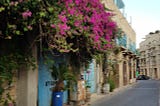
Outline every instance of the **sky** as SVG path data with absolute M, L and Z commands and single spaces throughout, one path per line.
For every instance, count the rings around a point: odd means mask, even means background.
M 155 32 L 156 30 L 160 30 L 160 0 L 123 0 L 123 1 L 125 5 L 124 11 L 125 15 L 125 16 L 129 22 L 130 23 L 131 21 L 131 25 L 134 30 L 136 33 L 136 45 L 138 49 L 139 47 L 139 43 L 143 41 L 145 37 L 145 35 L 149 34 L 151 32 Z

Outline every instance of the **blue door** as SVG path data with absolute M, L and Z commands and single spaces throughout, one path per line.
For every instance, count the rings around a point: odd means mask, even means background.
M 51 106 L 52 100 L 52 87 L 56 86 L 55 85 L 55 80 L 52 78 L 51 73 L 49 69 L 44 63 L 43 59 L 41 58 L 39 61 L 39 62 L 38 66 L 39 64 L 38 79 L 38 106 Z M 68 94 L 66 90 L 64 93 L 63 91 L 63 103 L 66 103 L 67 102 Z
M 51 88 L 53 87 L 53 79 L 49 70 L 47 66 L 44 64 L 42 59 L 41 58 L 39 62 L 39 66 L 38 81 L 38 106 L 51 106 L 52 94 Z
M 89 68 L 84 72 L 84 78 L 91 87 L 90 90 L 91 93 L 95 93 L 96 91 L 96 80 L 95 67 L 94 60 L 89 64 Z

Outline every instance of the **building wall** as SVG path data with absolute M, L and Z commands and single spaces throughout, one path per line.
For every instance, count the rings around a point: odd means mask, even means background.
M 29 71 L 28 69 L 28 74 L 27 72 L 28 76 L 27 82 L 28 86 L 27 85 L 28 88 L 28 93 L 27 100 L 28 106 L 37 106 L 37 97 L 38 93 L 37 95 L 38 91 L 38 65 L 37 68 L 34 69 L 34 71 L 31 67 Z M 37 58 L 37 47 L 35 44 L 32 49 L 33 58 L 34 56 L 35 58 L 36 59 L 37 59 L 36 56 Z M 37 65 L 37 60 L 35 60 L 36 62 L 35 64 Z
M 38 83 L 38 72 L 37 68 L 33 70 L 34 69 L 24 66 L 23 66 L 19 69 L 17 79 L 17 87 L 16 91 L 17 95 L 16 106 L 37 106 L 37 93 L 38 87 L 37 89 Z M 37 54 L 37 47 L 35 46 L 33 46 L 32 53 L 33 51 L 33 55 L 35 58 L 36 60 Z
M 119 58 L 120 63 L 119 64 L 119 87 L 123 86 L 123 81 L 124 83 L 123 76 L 124 75 L 122 70 L 123 68 L 123 61 L 121 61 L 122 59 L 122 53 L 120 53 Z
M 7 102 L 7 104 L 10 105 L 14 105 L 16 101 L 17 96 L 16 93 L 16 89 L 17 85 L 16 87 L 17 82 L 16 73 L 13 77 L 13 81 L 11 85 L 8 85 L 8 82 L 4 82 L 2 86 L 3 86 L 5 91 L 4 91 L 1 99 L 0 106 L 3 106 L 6 100 Z M 10 97 L 11 98 L 8 98 L 8 94 Z
M 126 85 L 125 83 L 129 84 L 130 83 L 134 82 L 135 80 L 136 65 L 134 65 L 135 61 L 136 61 L 135 58 L 135 53 L 136 45 L 135 47 L 136 40 L 136 36 L 135 32 L 132 28 L 130 24 L 126 19 L 121 11 L 122 11 L 124 10 L 120 10 L 115 3 L 115 0 L 102 0 L 102 4 L 103 2 L 107 8 L 111 10 L 112 10 L 112 11 L 115 15 L 113 19 L 117 24 L 118 27 L 121 28 L 124 33 L 125 36 L 126 34 L 126 47 L 124 47 L 122 51 L 118 54 L 118 60 L 120 61 L 119 64 L 119 85 L 120 87 Z M 131 68 L 129 68 L 129 59 L 133 60 L 131 62 Z M 126 68 L 125 66 L 126 72 L 124 72 L 124 68 L 123 63 L 126 62 Z M 134 47 L 134 51 L 131 51 L 130 47 L 131 47 L 132 44 Z M 131 78 L 128 77 L 132 76 L 131 77 Z M 133 74 L 131 75 L 128 74 Z M 123 9 L 122 7 L 121 9 Z M 122 43 L 124 43 L 123 41 Z M 128 52 L 129 51 L 131 52 Z M 125 52 L 127 53 L 124 53 Z M 127 74 L 124 74 L 125 73 Z
M 159 43 L 160 37 L 160 32 L 156 32 L 158 33 L 153 33 L 146 35 L 146 36 L 145 40 L 140 43 L 140 49 L 139 47 L 140 56 L 140 60 L 139 58 L 140 64 L 140 73 L 143 74 L 149 75 L 151 77 L 156 79 L 160 79 L 160 41 Z
M 17 98 L 16 102 L 17 106 L 23 106 L 21 105 L 25 106 L 29 106 L 27 104 L 27 73 L 26 69 L 25 72 L 23 67 L 21 67 L 18 73 L 17 86 L 17 91 L 16 89 L 17 93 Z
M 115 15 L 113 19 L 117 24 L 119 28 L 121 28 L 127 36 L 128 38 L 128 42 L 129 40 L 129 38 L 132 42 L 136 42 L 136 36 L 135 32 L 129 23 L 126 19 L 123 14 L 117 7 L 114 2 L 114 0 L 102 0 L 102 3 L 104 3 L 106 7 L 110 9 L 110 10 L 114 10 L 112 11 Z

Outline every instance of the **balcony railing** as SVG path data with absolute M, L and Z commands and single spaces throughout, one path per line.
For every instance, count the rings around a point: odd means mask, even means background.
M 130 43 L 129 46 L 129 50 L 133 52 L 134 54 L 136 51 L 136 44 L 134 43 Z
M 126 36 L 122 36 L 122 37 L 116 39 L 116 41 L 117 45 L 122 46 L 126 48 L 127 48 L 127 37 Z
M 124 4 L 122 0 L 114 0 L 115 3 L 118 8 L 120 9 L 124 8 L 125 5 Z

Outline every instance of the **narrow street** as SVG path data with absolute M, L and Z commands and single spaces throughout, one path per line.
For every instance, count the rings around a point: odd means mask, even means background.
M 160 81 L 152 80 L 142 80 L 144 81 L 140 80 L 142 81 L 138 81 L 136 84 L 129 88 L 125 88 L 127 89 L 121 91 L 114 94 L 109 97 L 107 97 L 107 95 L 99 100 L 97 100 L 90 105 L 93 106 L 160 106 L 159 101 L 160 91 L 159 93 L 160 87 Z

